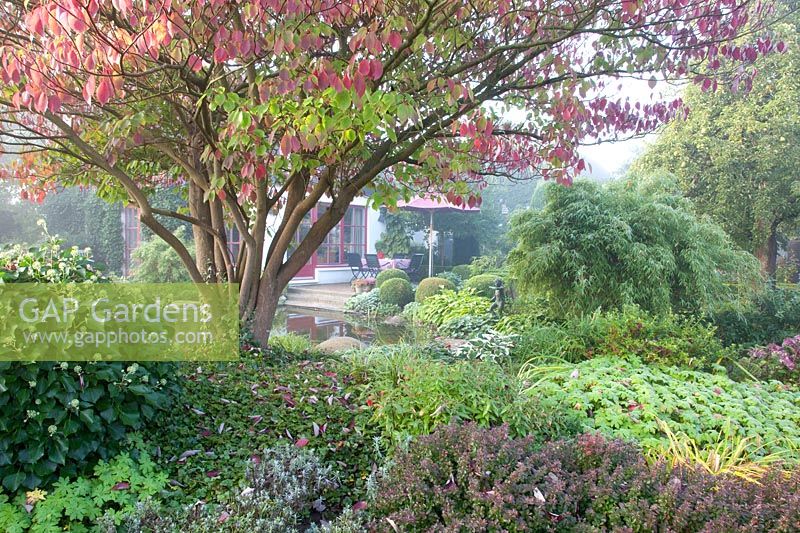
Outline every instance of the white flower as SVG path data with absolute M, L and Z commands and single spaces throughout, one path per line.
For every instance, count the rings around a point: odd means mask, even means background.
M 28 382 L 30 388 L 34 388 L 36 386 L 37 382 L 33 380 Z
M 55 425 L 52 425 L 48 426 L 48 433 L 51 435 L 55 434 L 58 430 L 57 426 Z
M 71 400 L 70 404 L 72 408 L 78 408 L 79 404 L 79 400 L 78 399 L 75 399 Z
M 63 370 L 67 370 L 68 368 L 68 364 L 67 362 L 63 362 L 60 364 L 60 368 Z
M 82 371 L 82 367 L 79 365 L 75 365 L 73 369 L 75 373 L 80 374 Z

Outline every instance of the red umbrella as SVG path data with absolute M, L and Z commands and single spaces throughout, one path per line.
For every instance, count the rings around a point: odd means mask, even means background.
M 399 201 L 397 207 L 401 209 L 422 212 L 428 212 L 430 217 L 429 228 L 429 277 L 432 276 L 433 250 L 434 212 L 480 212 L 480 206 L 469 207 L 465 202 L 458 206 L 442 197 L 429 195 L 422 197 L 416 197 L 407 202 Z

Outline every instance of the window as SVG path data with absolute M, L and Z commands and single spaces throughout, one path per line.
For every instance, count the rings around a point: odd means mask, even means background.
M 321 266 L 328 265 L 340 265 L 347 264 L 346 253 L 357 253 L 363 256 L 366 252 L 366 208 L 362 206 L 350 206 L 341 222 L 334 227 L 317 250 L 317 264 Z M 319 213 L 328 208 L 328 204 L 321 204 L 317 208 Z
M 235 266 L 241 246 L 241 237 L 237 227 L 235 225 L 226 226 L 226 237 L 229 254 L 231 258 L 231 261 Z

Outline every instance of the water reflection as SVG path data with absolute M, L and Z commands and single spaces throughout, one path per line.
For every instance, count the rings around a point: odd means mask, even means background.
M 401 341 L 407 332 L 407 327 L 382 323 L 366 323 L 352 315 L 330 311 L 288 307 L 280 308 L 275 322 L 278 333 L 290 332 L 306 336 L 316 342 L 321 342 L 332 337 L 347 336 L 356 338 L 367 344 L 393 344 Z

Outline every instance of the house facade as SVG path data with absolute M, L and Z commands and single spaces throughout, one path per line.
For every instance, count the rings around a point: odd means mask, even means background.
M 352 278 L 351 271 L 347 264 L 346 253 L 357 253 L 363 257 L 367 254 L 377 253 L 375 244 L 379 239 L 384 227 L 379 211 L 367 206 L 367 197 L 361 197 L 353 200 L 344 217 L 330 232 L 323 243 L 293 279 L 291 284 L 327 284 L 348 282 Z M 131 273 L 134 265 L 133 252 L 141 243 L 142 231 L 138 209 L 134 207 L 124 207 L 121 212 L 124 247 L 122 275 L 128 277 Z M 311 226 L 330 204 L 330 199 L 324 199 L 305 216 L 294 240 L 298 243 Z M 228 230 L 229 247 L 233 260 L 237 257 L 240 238 L 234 227 Z M 268 226 L 276 228 L 280 222 L 281 212 L 268 218 Z

